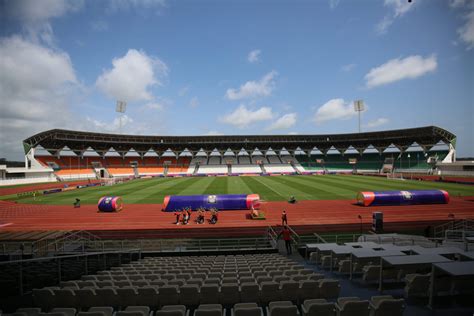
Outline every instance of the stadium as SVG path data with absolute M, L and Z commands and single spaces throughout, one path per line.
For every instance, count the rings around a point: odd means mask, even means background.
M 0 257 L 0 316 L 465 316 L 474 316 L 474 76 L 474 1 L 462 0 L 343 0 L 203 1 L 133 0 L 0 0 Z
M 288 294 L 289 301 L 300 302 L 317 294 L 306 294 L 304 279 L 319 282 L 317 298 L 330 299 L 339 295 L 341 282 L 320 272 L 337 271 L 338 275 L 359 274 L 365 282 L 378 281 L 378 273 L 371 270 L 370 265 L 358 270 L 349 267 L 347 246 L 352 245 L 400 252 L 411 244 L 417 255 L 469 256 L 472 246 L 466 233 L 472 224 L 474 181 L 467 163 L 456 164 L 455 135 L 439 127 L 431 127 L 364 133 L 325 135 L 169 136 L 147 136 L 95 133 L 65 130 L 49 130 L 24 139 L 25 167 L 3 168 L 3 180 L 28 183 L 1 188 L 3 258 L 30 258 L 31 265 L 21 269 L 21 275 L 16 275 L 13 266 L 19 260 L 3 263 L 3 295 L 33 293 L 34 304 L 43 308 L 94 308 L 94 303 L 81 307 L 79 295 L 92 295 L 78 290 L 90 280 L 100 281 L 104 267 L 115 273 L 126 274 L 129 269 L 152 269 L 166 262 L 188 262 L 192 266 L 201 257 L 208 264 L 244 264 L 234 270 L 229 281 L 240 282 L 237 288 L 224 283 L 226 272 L 219 276 L 219 299 L 208 298 L 204 292 L 209 275 L 194 284 L 178 275 L 168 281 L 144 282 L 142 277 L 124 283 L 139 287 L 118 289 L 111 299 L 134 301 L 125 305 L 149 305 L 154 309 L 159 302 L 140 294 L 144 286 L 153 286 L 162 306 L 177 304 L 192 309 L 205 301 L 230 307 L 243 302 L 258 303 L 261 307 Z M 290 278 L 290 271 L 272 274 L 271 264 L 257 277 L 259 300 L 245 298 L 244 272 L 252 260 L 278 260 L 286 270 L 291 262 L 278 255 L 282 246 L 277 237 L 282 227 L 281 210 L 286 211 L 293 247 L 308 263 L 318 265 L 318 273 L 295 263 L 295 276 Z M 194 196 L 219 199 L 237 195 L 258 195 L 259 202 L 236 210 L 220 207 L 218 223 L 211 224 L 211 207 L 204 209 L 203 223 L 199 225 L 196 211 L 187 222 L 178 212 L 192 203 L 184 201 L 180 207 L 168 207 L 170 196 L 185 199 Z M 396 191 L 445 190 L 449 195 L 449 203 L 394 204 L 366 207 L 359 204 L 357 193 L 368 191 Z M 45 276 L 39 277 L 35 262 L 45 256 L 65 256 L 59 269 L 51 274 L 46 271 L 58 259 L 42 261 Z M 120 205 L 111 212 L 97 212 L 103 196 L 120 197 Z M 42 284 L 52 286 L 58 282 L 61 288 L 37 289 Z M 162 289 L 177 291 L 170 296 L 159 294 Z M 295 293 L 287 292 L 286 286 L 300 288 Z M 196 299 L 183 298 L 189 290 Z M 53 293 L 65 298 L 47 297 Z M 337 249 L 345 249 L 340 256 Z M 414 271 L 422 271 L 422 264 Z M 404 280 L 397 273 L 396 280 Z M 68 260 L 78 261 L 73 266 Z M 11 176 L 21 173 L 22 178 Z M 105 257 L 102 267 L 101 254 Z M 271 290 L 274 283 L 278 290 Z

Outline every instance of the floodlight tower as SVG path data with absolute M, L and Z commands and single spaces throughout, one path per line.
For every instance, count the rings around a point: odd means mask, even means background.
M 121 135 L 122 131 L 122 119 L 124 112 L 125 114 L 127 103 L 124 101 L 117 101 L 116 106 L 116 112 L 119 113 L 119 132 Z
M 357 100 L 355 101 L 354 102 L 354 109 L 357 113 L 358 111 L 358 130 L 360 134 L 361 132 L 361 111 L 362 113 L 365 109 L 364 101 L 362 100 Z

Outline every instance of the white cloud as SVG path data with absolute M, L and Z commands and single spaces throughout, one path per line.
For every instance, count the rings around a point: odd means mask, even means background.
M 406 0 L 385 0 L 383 5 L 390 7 L 394 10 L 394 17 L 398 17 L 403 15 L 413 8 L 413 2 L 410 2 Z
M 368 128 L 373 128 L 381 126 L 386 124 L 390 121 L 386 118 L 377 118 L 377 119 L 370 121 L 365 125 Z
M 218 136 L 223 135 L 223 133 L 213 130 L 211 130 L 209 131 L 203 135 L 210 136 Z
M 466 0 L 450 0 L 449 2 L 449 6 L 452 8 L 457 8 L 464 7 L 465 3 L 466 5 Z
M 94 30 L 100 32 L 107 31 L 109 28 L 109 26 L 107 22 L 103 20 L 98 20 L 90 22 L 90 27 Z
M 474 5 L 473 8 L 469 13 L 464 16 L 465 22 L 465 23 L 462 27 L 457 30 L 459 37 L 460 40 L 466 44 L 467 44 L 467 49 L 469 50 L 473 48 L 474 48 Z
M 72 63 L 69 57 L 65 52 L 19 37 L 0 38 L 0 104 L 0 157 L 5 157 L 11 159 L 21 159 L 23 152 L 21 144 L 22 140 L 36 133 L 53 128 L 62 128 L 114 132 L 118 131 L 118 118 L 105 122 L 93 117 L 89 118 L 81 115 L 78 108 L 73 108 L 78 101 L 83 99 L 85 90 L 78 80 Z M 159 111 L 167 104 L 168 100 L 159 98 L 153 98 L 139 109 L 149 111 L 145 113 L 138 112 L 139 118 L 132 124 L 132 118 L 128 116 L 121 118 L 124 132 L 135 134 L 147 134 L 161 132 L 166 132 L 166 122 Z
M 352 118 L 358 114 L 354 111 L 354 107 L 352 102 L 347 103 L 343 99 L 339 98 L 337 99 L 332 99 L 330 100 L 320 107 L 317 110 L 314 117 L 314 121 L 319 124 L 327 121 L 334 120 L 346 120 Z
M 264 121 L 271 120 L 273 117 L 272 109 L 269 107 L 262 107 L 253 111 L 249 109 L 244 105 L 240 105 L 239 107 L 232 112 L 220 118 L 219 117 L 219 121 L 223 123 L 232 125 L 238 128 L 244 128 L 254 123 Z
M 157 112 L 160 112 L 173 105 L 173 101 L 169 99 L 162 97 L 155 97 L 155 98 L 138 107 L 139 113 L 144 116 L 141 117 L 142 122 L 145 118 L 150 120 L 153 116 L 149 116 Z M 144 112 L 146 111 L 151 111 L 149 112 Z
M 37 132 L 49 129 L 53 127 L 68 127 L 74 122 L 69 105 L 74 96 L 72 91 L 81 89 L 76 76 L 71 60 L 66 53 L 40 45 L 19 37 L 0 38 L 0 99 L 0 157 L 21 157 L 21 141 Z
M 96 130 L 103 132 L 115 133 L 120 132 L 120 127 L 125 128 L 130 125 L 134 122 L 132 118 L 131 118 L 125 114 L 120 117 L 122 118 L 116 117 L 112 122 L 112 123 L 95 119 L 94 118 L 86 117 L 86 122 L 90 124 L 90 125 L 89 129 Z
M 354 63 L 350 63 L 352 64 L 347 64 L 342 66 L 341 69 L 341 70 L 345 72 L 349 72 L 355 68 L 356 66 L 356 64 Z
M 160 111 L 164 109 L 164 105 L 158 102 L 152 102 L 145 104 L 145 106 L 144 106 L 146 109 Z
M 250 51 L 247 58 L 249 63 L 255 63 L 260 61 L 261 50 L 258 49 Z
M 113 13 L 119 11 L 128 11 L 133 9 L 136 10 L 149 10 L 158 9 L 166 7 L 166 0 L 109 0 L 109 5 L 107 9 L 108 11 Z
M 384 17 L 376 26 L 376 31 L 378 34 L 382 34 L 386 33 L 389 27 L 393 24 L 394 20 L 391 16 L 384 16 Z
M 416 2 L 409 2 L 405 0 L 384 0 L 384 6 L 389 8 L 391 11 L 391 13 L 384 16 L 384 18 L 378 23 L 376 27 L 376 31 L 380 34 L 384 34 L 396 19 L 401 17 L 414 8 Z
M 190 100 L 189 105 L 190 106 L 194 108 L 198 106 L 199 106 L 200 102 L 199 104 L 199 99 L 196 97 L 194 97 Z
M 331 10 L 335 9 L 339 4 L 340 0 L 329 0 L 329 5 Z
M 290 132 L 289 131 L 288 135 L 299 135 L 299 133 L 294 131 Z
M 274 80 L 277 75 L 277 71 L 271 71 L 258 81 L 248 81 L 242 85 L 241 85 L 239 89 L 228 89 L 226 92 L 226 97 L 230 100 L 237 100 L 249 98 L 253 98 L 269 96 L 272 92 L 275 86 L 275 80 Z
M 83 1 L 79 0 L 44 0 L 40 1 L 34 0 L 17 0 L 13 1 L 5 1 L 5 8 L 10 15 L 24 22 L 46 22 L 51 18 L 63 16 L 68 12 L 73 12 L 83 8 Z
M 372 68 L 365 76 L 366 82 L 366 86 L 370 88 L 394 82 L 405 79 L 414 79 L 436 70 L 437 66 L 437 61 L 436 56 L 432 55 L 425 58 L 419 55 L 413 55 L 402 59 L 400 58 L 393 59 L 375 68 Z
M 75 12 L 79 10 L 83 7 L 83 1 L 81 0 L 76 1 L 70 0 L 44 0 L 40 1 L 34 0 L 17 0 L 13 1 L 5 1 L 3 5 L 7 16 L 19 21 L 31 40 L 35 41 L 42 40 L 50 45 L 53 40 L 53 31 L 50 22 L 51 19 L 63 16 L 70 12 Z
M 118 58 L 114 58 L 112 62 L 114 68 L 106 70 L 100 75 L 96 81 L 96 86 L 104 93 L 111 98 L 117 100 L 123 100 L 128 102 L 139 101 L 148 101 L 153 99 L 152 93 L 150 92 L 150 88 L 155 85 L 161 85 L 161 79 L 167 76 L 168 68 L 160 59 L 149 56 L 144 51 L 138 51 L 134 49 L 130 49 L 125 56 Z
M 268 127 L 266 129 L 267 131 L 276 130 L 287 129 L 295 125 L 297 120 L 297 114 L 295 113 L 289 113 L 284 115 L 279 118 Z

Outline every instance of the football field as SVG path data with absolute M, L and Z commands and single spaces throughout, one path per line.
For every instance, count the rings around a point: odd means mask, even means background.
M 321 176 L 259 176 L 223 177 L 193 177 L 171 178 L 158 178 L 135 180 L 111 186 L 92 187 L 53 194 L 37 196 L 34 200 L 32 197 L 21 198 L 20 203 L 51 204 L 61 205 L 72 204 L 75 198 L 79 198 L 83 204 L 96 204 L 101 196 L 122 196 L 124 203 L 131 204 L 161 204 L 165 195 L 227 194 L 245 194 L 258 193 L 263 201 L 285 201 L 292 195 L 299 200 L 330 200 L 355 199 L 357 192 L 362 191 L 440 189 L 448 191 L 452 196 L 474 196 L 474 186 L 458 184 L 423 181 L 404 180 L 365 176 L 343 175 L 323 175 Z

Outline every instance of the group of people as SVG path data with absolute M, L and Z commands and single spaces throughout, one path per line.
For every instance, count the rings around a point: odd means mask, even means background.
M 174 214 L 176 218 L 175 224 L 178 225 L 183 224 L 181 225 L 186 225 L 191 221 L 192 209 L 188 207 L 181 210 L 177 210 Z M 205 222 L 205 214 L 207 210 L 203 208 L 199 208 L 197 211 L 196 223 L 199 224 L 204 224 Z M 213 208 L 209 210 L 211 215 L 209 222 L 211 224 L 216 224 L 218 221 L 218 210 Z
M 288 219 L 287 214 L 285 210 L 283 210 L 281 216 L 281 224 L 283 228 L 281 232 L 279 233 L 278 238 L 282 237 L 283 241 L 284 241 L 286 250 L 288 255 L 292 255 L 292 233 L 288 225 Z M 205 215 L 208 210 L 211 215 L 209 219 L 209 224 L 216 224 L 218 221 L 218 210 L 214 208 L 207 210 L 203 208 L 199 208 L 197 211 L 196 224 L 205 224 Z M 189 207 L 181 210 L 177 210 L 174 214 L 176 217 L 175 225 L 187 225 L 191 219 L 192 211 Z
M 177 211 L 173 214 L 176 216 L 176 220 L 175 224 L 178 225 L 181 223 L 184 225 L 186 225 L 188 224 L 191 217 L 191 210 L 190 208 L 186 208 L 179 211 Z

